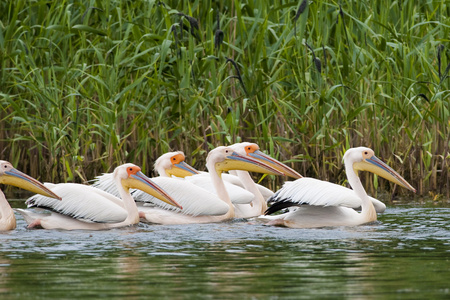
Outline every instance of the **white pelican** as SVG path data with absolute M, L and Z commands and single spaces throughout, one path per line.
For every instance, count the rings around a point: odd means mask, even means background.
M 352 208 L 355 205 L 345 197 L 348 193 L 344 187 L 313 179 L 308 182 L 304 182 L 306 178 L 298 179 L 293 182 L 288 182 L 274 195 L 272 201 L 275 203 L 267 210 L 266 214 L 272 214 L 280 209 L 294 205 L 299 207 L 295 210 L 280 215 L 260 217 L 261 220 L 271 220 L 266 224 L 298 228 L 307 228 L 333 226 L 353 226 L 372 222 L 377 220 L 377 215 L 372 201 L 367 195 L 357 174 L 358 171 L 369 171 L 378 175 L 414 192 L 416 191 L 410 184 L 391 168 L 375 156 L 372 149 L 364 147 L 359 147 L 347 150 L 344 156 L 344 162 L 348 180 L 353 189 L 354 193 L 359 197 L 361 204 L 361 212 L 359 213 Z M 329 193 L 333 193 L 336 197 L 330 198 Z M 309 189 L 304 189 L 307 185 Z
M 140 167 L 129 163 L 117 167 L 114 171 L 113 176 L 119 192 L 121 199 L 99 189 L 87 185 L 67 183 L 59 184 L 45 184 L 54 192 L 58 194 L 62 197 L 62 201 L 55 201 L 52 199 L 36 195 L 28 199 L 27 203 L 29 207 L 39 207 L 52 210 L 49 214 L 36 213 L 30 210 L 26 210 L 18 209 L 28 223 L 30 228 L 35 227 L 41 227 L 47 229 L 56 229 L 73 230 L 78 229 L 97 230 L 127 226 L 135 224 L 139 222 L 139 214 L 135 203 L 129 192 L 130 187 L 142 190 L 155 196 L 162 200 L 175 206 L 181 207 L 163 190 L 142 173 Z
M 62 199 L 47 188 L 41 183 L 35 179 L 19 171 L 13 167 L 11 163 L 0 159 L 0 184 L 6 184 L 11 185 L 23 188 L 27 190 L 60 200 Z M 6 199 L 2 191 L 0 189 L 0 231 L 4 231 L 11 230 L 16 228 L 16 221 L 13 210 Z
M 163 189 L 178 203 L 184 208 L 182 210 L 158 199 L 149 194 L 139 190 L 130 191 L 138 208 L 141 221 L 148 222 L 146 215 L 149 211 L 169 210 L 173 210 L 179 213 L 195 216 L 200 215 L 216 216 L 225 214 L 228 210 L 228 206 L 216 195 L 178 177 L 183 177 L 199 173 L 192 167 L 184 162 L 185 157 L 182 151 L 164 153 L 155 161 L 155 170 L 159 173 L 160 177 L 153 177 L 152 180 Z M 118 197 L 118 192 L 111 173 L 107 173 L 96 177 L 96 181 L 91 185 Z
M 228 206 L 218 196 L 191 183 L 180 178 L 169 176 L 176 176 L 183 177 L 195 174 L 199 172 L 184 162 L 185 156 L 181 151 L 176 152 L 169 152 L 162 155 L 155 161 L 155 168 L 160 176 L 151 179 L 163 189 L 178 203 L 184 208 L 182 210 L 166 203 L 156 198 L 149 194 L 139 190 L 135 190 L 131 192 L 138 208 L 141 221 L 148 222 L 147 214 L 151 212 L 155 213 L 161 210 L 172 210 L 180 213 L 194 216 L 201 215 L 222 215 L 228 212 Z M 93 186 L 112 194 L 118 197 L 118 192 L 111 173 L 107 173 L 100 176 L 97 176 Z
M 356 194 L 354 190 L 335 184 L 319 180 L 313 178 L 303 177 L 293 170 L 282 164 L 280 166 L 278 161 L 269 159 L 267 157 L 263 157 L 257 154 L 252 154 L 250 148 L 246 150 L 252 157 L 261 161 L 269 165 L 291 177 L 298 178 L 297 180 L 284 183 L 284 188 L 287 192 L 291 191 L 292 195 L 287 195 L 287 198 L 292 198 L 294 202 L 299 202 L 298 199 L 305 199 L 301 197 L 307 197 L 305 201 L 308 203 L 314 203 L 328 205 L 327 203 L 339 203 L 344 206 L 359 210 L 361 207 L 361 198 Z M 382 202 L 374 198 L 369 196 L 369 198 L 374 206 L 377 213 L 381 213 L 385 211 L 386 205 Z M 277 210 L 284 208 L 280 202 L 273 209 L 278 208 Z M 285 208 L 292 205 L 285 203 Z M 270 197 L 267 202 L 271 203 Z
M 202 223 L 221 222 L 235 217 L 234 207 L 231 201 L 223 180 L 221 177 L 222 173 L 231 170 L 244 170 L 276 175 L 281 175 L 283 174 L 266 164 L 263 163 L 248 156 L 243 156 L 235 152 L 232 148 L 221 146 L 210 151 L 206 160 L 206 165 L 208 169 L 212 184 L 215 189 L 216 193 L 229 208 L 226 214 L 219 216 L 192 216 L 180 214 L 173 211 L 165 211 L 149 212 L 147 215 L 147 220 L 155 223 L 164 224 L 181 224 Z
M 262 193 L 263 192 L 268 193 L 266 188 L 255 183 L 247 171 L 235 170 L 236 173 L 240 182 L 246 189 L 254 194 L 254 198 L 251 204 L 235 204 L 235 213 L 237 218 L 250 218 L 259 216 L 265 212 L 267 208 L 266 200 Z M 259 150 L 260 148 L 256 143 L 243 142 L 241 143 L 236 143 L 229 147 L 233 148 L 238 153 L 245 156 L 248 156 L 266 163 L 272 166 L 285 175 L 295 178 L 302 178 L 301 175 L 289 167 Z

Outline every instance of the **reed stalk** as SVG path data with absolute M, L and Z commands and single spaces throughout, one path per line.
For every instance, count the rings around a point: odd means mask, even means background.
M 447 1 L 264 1 L 116 1 L 52 1 L 20 0 L 0 2 L 0 146 L 2 159 L 10 160 L 19 168 L 44 181 L 83 182 L 124 162 L 133 162 L 142 166 L 146 174 L 152 174 L 153 161 L 161 154 L 170 150 L 183 150 L 194 167 L 204 170 L 206 151 L 216 146 L 241 141 L 256 142 L 271 155 L 288 163 L 304 175 L 345 184 L 342 159 L 345 148 L 362 145 L 369 146 L 418 189 L 418 194 L 449 197 L 450 139 L 449 87 L 450 51 L 450 6 Z M 390 190 L 393 196 L 404 191 L 390 187 L 387 182 L 367 176 L 367 180 L 377 184 L 372 192 Z M 263 179 L 264 184 L 276 189 L 284 179 L 269 177 Z

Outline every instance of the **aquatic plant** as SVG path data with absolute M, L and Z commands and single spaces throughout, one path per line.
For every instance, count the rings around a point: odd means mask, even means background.
M 0 147 L 3 157 L 32 176 L 48 181 L 83 181 L 125 162 L 134 162 L 150 173 L 154 160 L 162 153 L 172 149 L 183 150 L 194 167 L 204 169 L 205 153 L 214 146 L 245 140 L 256 142 L 276 158 L 287 162 L 304 175 L 344 184 L 342 157 L 346 148 L 362 145 L 369 146 L 418 189 L 418 194 L 437 193 L 449 196 L 450 140 L 449 92 L 450 46 L 450 5 L 445 1 L 235 1 L 67 1 L 18 1 L 1 1 L 0 26 Z M 385 190 L 387 182 L 375 179 L 376 189 Z M 265 182 L 273 186 L 281 183 L 274 180 Z

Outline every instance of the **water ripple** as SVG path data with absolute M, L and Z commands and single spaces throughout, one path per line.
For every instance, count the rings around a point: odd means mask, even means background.
M 443 274 L 449 270 L 450 234 L 449 208 L 431 208 L 398 206 L 390 208 L 372 224 L 362 226 L 309 229 L 294 229 L 271 227 L 243 220 L 216 224 L 195 224 L 184 226 L 154 226 L 142 224 L 136 226 L 104 231 L 84 231 L 28 230 L 24 221 L 18 216 L 18 229 L 0 234 L 0 269 L 3 275 L 0 285 L 0 297 L 5 299 L 42 298 L 48 299 L 101 298 L 145 298 L 151 295 L 155 298 L 188 298 L 227 299 L 236 294 L 241 298 L 268 299 L 290 298 L 297 299 L 317 297 L 330 298 L 383 298 L 389 295 L 394 298 L 401 294 L 408 298 L 443 298 L 448 295 L 448 281 Z M 66 290 L 69 285 L 73 289 L 69 297 Z

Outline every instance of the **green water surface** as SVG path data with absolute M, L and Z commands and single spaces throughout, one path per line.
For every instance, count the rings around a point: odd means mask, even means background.
M 70 231 L 28 230 L 23 219 L 17 214 L 18 229 L 0 234 L 0 299 L 313 299 L 450 299 L 450 205 L 416 205 L 391 205 L 376 223 L 363 226 L 314 229 L 291 229 L 270 227 L 243 220 L 217 224 L 203 224 L 167 226 L 142 225 L 105 231 Z

